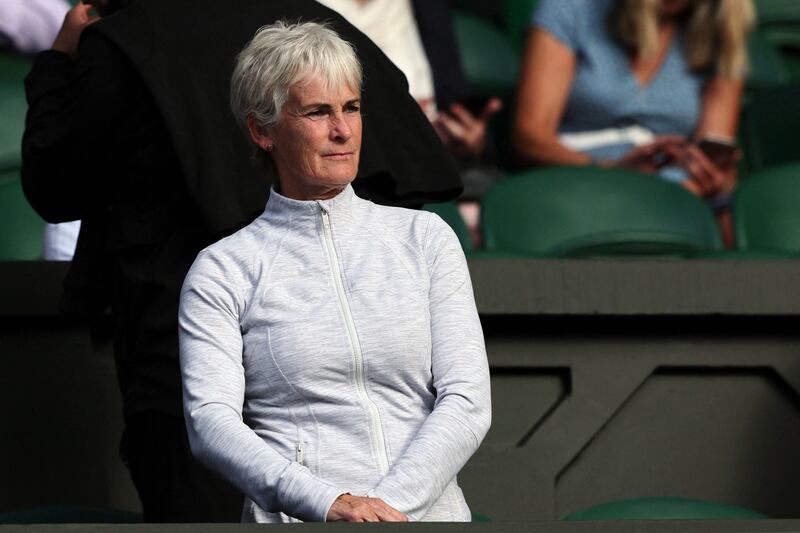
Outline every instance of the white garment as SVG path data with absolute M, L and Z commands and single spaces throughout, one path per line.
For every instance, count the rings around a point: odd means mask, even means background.
M 16 50 L 26 54 L 33 54 L 51 47 L 56 36 L 62 25 L 65 16 L 71 5 L 65 0 L 0 0 L 0 34 L 8 37 Z
M 243 520 L 265 522 L 301 520 L 324 521 L 333 502 L 344 492 L 378 497 L 416 521 L 470 521 L 470 513 L 455 477 L 481 442 L 490 424 L 489 372 L 482 333 L 464 255 L 452 229 L 433 213 L 380 206 L 356 197 L 349 186 L 335 198 L 322 201 L 295 201 L 272 191 L 265 212 L 247 227 L 200 252 L 182 288 L 179 317 L 180 360 L 184 387 L 184 411 L 193 454 L 247 494 Z
M 80 229 L 81 221 L 73 221 L 57 224 L 48 224 L 45 226 L 43 242 L 43 259 L 53 261 L 69 261 L 73 258 Z
M 424 103 L 423 109 L 429 117 L 435 116 L 435 94 L 432 71 L 423 47 L 410 0 L 368 0 L 362 4 L 355 0 L 318 0 L 323 4 L 339 13 L 363 33 L 367 35 L 406 76 L 409 84 L 409 92 L 416 100 Z
M 609 128 L 601 130 L 583 132 L 565 133 L 559 134 L 559 140 L 562 144 L 571 149 L 577 151 L 585 151 L 605 146 L 623 144 L 629 144 L 633 146 L 640 146 L 651 143 L 655 140 L 655 136 L 653 132 L 646 128 L 636 125 L 618 128 Z

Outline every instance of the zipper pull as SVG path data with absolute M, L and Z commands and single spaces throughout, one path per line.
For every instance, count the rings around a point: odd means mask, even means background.
M 304 450 L 303 443 L 301 442 L 297 444 L 296 451 L 296 462 L 300 464 L 301 465 L 303 465 L 304 461 Z

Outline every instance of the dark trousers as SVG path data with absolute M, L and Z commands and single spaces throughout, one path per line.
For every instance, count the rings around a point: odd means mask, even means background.
M 202 466 L 192 456 L 183 419 L 153 411 L 132 415 L 127 421 L 120 448 L 121 457 L 130 472 L 142 503 L 144 521 L 150 523 L 169 523 L 240 522 L 243 504 L 243 494 Z

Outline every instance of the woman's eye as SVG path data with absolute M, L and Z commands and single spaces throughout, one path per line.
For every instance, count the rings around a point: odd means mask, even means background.
M 360 110 L 360 106 L 356 105 L 350 105 L 352 106 L 347 106 L 345 109 L 346 112 L 351 113 L 358 113 Z
M 320 109 L 316 109 L 318 110 L 313 110 L 307 113 L 308 116 L 313 116 L 317 117 L 325 115 L 325 111 L 324 111 Z

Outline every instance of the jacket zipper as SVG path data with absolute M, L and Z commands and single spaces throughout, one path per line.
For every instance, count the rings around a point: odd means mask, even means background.
M 333 269 L 333 276 L 340 307 L 345 319 L 346 327 L 353 357 L 355 361 L 356 385 L 357 393 L 361 401 L 368 406 L 373 432 L 376 437 L 376 452 L 380 468 L 384 476 L 389 470 L 388 458 L 386 451 L 385 440 L 377 407 L 367 394 L 364 373 L 364 360 L 359 341 L 357 337 L 354 323 L 348 302 L 345 295 L 341 271 L 333 241 L 329 214 L 323 206 L 319 203 L 323 225 L 325 246 Z

